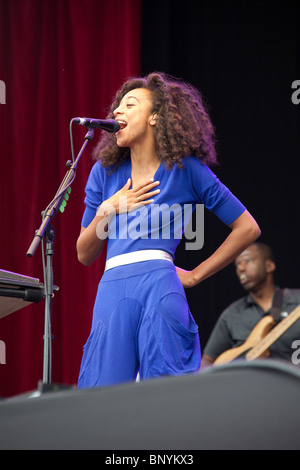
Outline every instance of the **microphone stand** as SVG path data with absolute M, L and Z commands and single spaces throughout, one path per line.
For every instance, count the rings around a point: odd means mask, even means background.
M 46 239 L 46 267 L 44 271 L 44 285 L 45 307 L 44 340 L 43 375 L 43 384 L 51 385 L 52 367 L 52 353 L 51 342 L 52 338 L 51 331 L 52 309 L 52 301 L 54 288 L 53 285 L 53 266 L 52 262 L 54 249 L 54 241 L 56 234 L 51 224 L 51 220 L 59 209 L 63 201 L 70 186 L 74 180 L 76 175 L 76 170 L 80 159 L 88 143 L 93 139 L 94 133 L 94 129 L 89 129 L 85 137 L 84 142 L 74 162 L 66 162 L 69 169 L 66 174 L 57 191 L 55 196 L 42 214 L 42 223 L 37 231 L 27 252 L 27 257 L 32 257 L 42 239 Z

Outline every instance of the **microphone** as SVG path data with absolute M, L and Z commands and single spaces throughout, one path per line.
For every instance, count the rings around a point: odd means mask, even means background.
M 83 118 L 77 117 L 73 119 L 73 122 L 78 124 L 83 125 L 89 128 L 98 128 L 106 131 L 110 133 L 115 133 L 119 131 L 120 129 L 120 124 L 118 121 L 112 120 L 104 120 L 88 118 Z

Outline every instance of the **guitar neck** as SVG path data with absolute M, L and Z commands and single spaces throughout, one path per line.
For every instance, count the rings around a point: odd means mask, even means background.
M 256 359 L 262 356 L 269 348 L 288 328 L 300 318 L 300 305 L 283 320 L 278 324 L 253 348 L 246 354 L 246 359 L 251 360 Z

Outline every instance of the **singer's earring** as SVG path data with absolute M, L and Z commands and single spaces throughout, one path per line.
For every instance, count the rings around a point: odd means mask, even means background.
M 155 125 L 156 123 L 156 117 L 157 113 L 155 113 L 157 112 L 153 113 L 152 118 L 150 122 L 151 125 Z

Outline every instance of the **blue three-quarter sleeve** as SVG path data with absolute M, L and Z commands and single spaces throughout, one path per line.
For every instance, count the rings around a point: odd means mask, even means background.
M 244 205 L 239 200 L 218 178 L 209 168 L 194 157 L 190 157 L 184 162 L 190 166 L 189 173 L 191 180 L 191 184 L 200 202 L 204 204 L 207 209 L 215 214 L 221 221 L 227 225 L 229 225 L 237 219 L 246 209 Z

